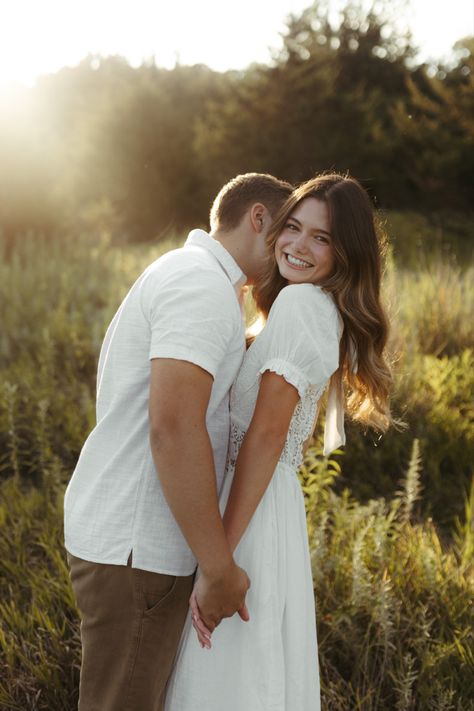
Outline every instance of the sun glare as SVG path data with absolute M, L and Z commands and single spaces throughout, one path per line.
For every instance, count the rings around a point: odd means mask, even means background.
M 177 0 L 170 4 L 159 3 L 154 0 L 137 0 L 133 3 L 117 3 L 112 0 L 41 0 L 17 0 L 3 5 L 0 31 L 0 84 L 17 81 L 31 86 L 37 76 L 58 71 L 62 67 L 79 63 L 87 54 L 124 55 L 135 67 L 147 58 L 154 57 L 157 64 L 166 67 L 174 66 L 177 60 L 184 64 L 204 63 L 217 70 L 240 69 L 253 62 L 267 62 L 270 58 L 270 48 L 278 47 L 286 18 L 290 13 L 297 14 L 310 5 L 311 0 L 275 0 L 271 3 L 256 3 L 251 0 L 241 0 L 240 4 L 219 3 L 203 0 L 198 4 L 191 0 Z M 407 6 L 406 21 L 412 29 L 415 43 L 420 47 L 422 57 L 446 56 L 455 41 L 474 32 L 474 10 L 472 0 L 451 0 L 449 13 L 441 3 L 434 3 L 430 0 L 413 0 Z M 345 0 L 328 0 L 333 16 L 345 4 Z
M 262 316 L 258 316 L 255 321 L 253 321 L 246 331 L 247 336 L 254 338 L 261 332 L 265 324 L 264 320 Z

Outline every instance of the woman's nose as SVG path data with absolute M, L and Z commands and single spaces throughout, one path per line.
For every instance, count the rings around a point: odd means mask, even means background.
M 300 232 L 297 236 L 295 240 L 294 245 L 300 252 L 305 252 L 307 248 L 307 242 L 306 235 L 302 232 Z

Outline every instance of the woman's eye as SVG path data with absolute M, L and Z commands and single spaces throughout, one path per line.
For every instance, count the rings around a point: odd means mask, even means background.
M 286 228 L 290 230 L 295 231 L 297 230 L 297 226 L 292 223 L 287 223 Z

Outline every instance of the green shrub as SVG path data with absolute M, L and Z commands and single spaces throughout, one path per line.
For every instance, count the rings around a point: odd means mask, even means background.
M 399 269 L 390 261 L 384 284 L 384 292 L 392 325 L 391 348 L 395 362 L 395 389 L 393 399 L 393 411 L 407 423 L 408 429 L 400 432 L 392 429 L 381 437 L 370 431 L 364 432 L 356 425 L 346 421 L 347 444 L 341 464 L 343 471 L 336 487 L 339 492 L 347 484 L 359 500 L 366 501 L 373 496 L 389 495 L 408 461 L 411 438 L 418 437 L 423 458 L 422 482 L 425 494 L 419 508 L 420 515 L 433 517 L 447 534 L 451 528 L 455 517 L 461 514 L 463 494 L 468 491 L 473 472 L 474 452 L 474 337 L 472 322 L 474 307 L 474 274 L 472 266 L 462 269 L 451 262 L 433 262 L 430 266 L 415 272 Z
M 465 508 L 462 524 L 458 519 L 455 545 L 444 547 L 432 522 L 417 523 L 413 518 L 413 507 L 420 493 L 420 462 L 418 441 L 414 439 L 410 463 L 400 489 L 388 502 L 382 498 L 369 500 L 364 506 L 356 502 L 347 488 L 337 497 L 332 486 L 339 475 L 339 462 L 317 459 L 318 450 L 310 450 L 301 473 L 306 498 L 316 600 L 323 706 L 330 711 L 396 711 L 412 709 L 427 711 L 454 709 L 465 711 L 474 709 L 474 567 L 472 554 L 474 549 L 474 481 Z
M 454 518 L 461 514 L 463 495 L 468 491 L 473 472 L 474 450 L 474 350 L 466 350 L 456 356 L 439 358 L 431 355 L 417 355 L 410 361 L 410 368 L 399 374 L 395 403 L 395 410 L 402 415 L 409 429 L 400 433 L 391 428 L 381 439 L 370 433 L 365 434 L 354 424 L 347 424 L 347 445 L 341 462 L 343 474 L 337 488 L 349 484 L 357 498 L 364 501 L 375 495 L 388 495 L 397 481 L 408 459 L 411 438 L 418 437 L 423 458 L 423 467 L 421 479 L 425 494 L 419 514 L 426 518 L 432 516 L 447 533 L 452 526 Z

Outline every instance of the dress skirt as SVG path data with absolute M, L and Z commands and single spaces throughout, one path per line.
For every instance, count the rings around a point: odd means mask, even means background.
M 275 711 L 320 711 L 320 695 L 315 606 L 306 523 L 304 500 L 297 474 L 289 465 L 279 462 L 268 487 L 246 531 L 234 553 L 235 561 L 248 573 L 251 583 L 246 600 L 250 616 L 250 622 L 243 622 L 238 614 L 223 620 L 213 633 L 211 650 L 201 648 L 188 613 L 173 672 L 168 685 L 165 711 Z M 225 510 L 233 473 L 228 470 L 220 499 L 221 512 Z

